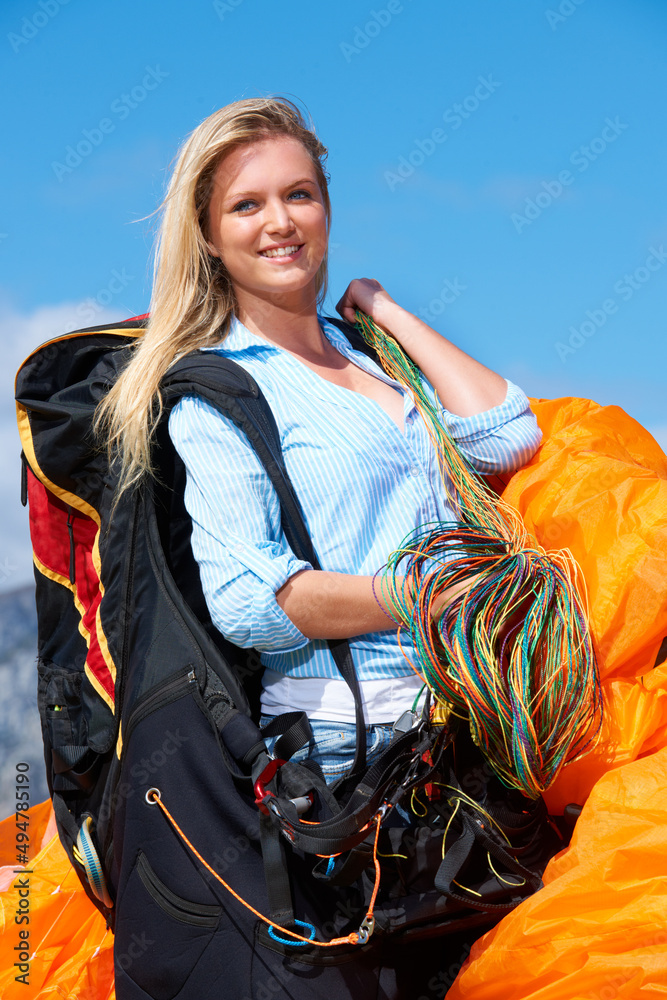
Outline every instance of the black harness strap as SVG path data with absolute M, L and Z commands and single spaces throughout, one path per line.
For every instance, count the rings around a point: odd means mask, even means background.
M 305 712 L 295 711 L 280 715 L 262 729 L 263 738 L 278 736 L 274 749 L 274 756 L 287 761 L 313 737 L 312 728 Z
M 260 837 L 271 920 L 280 926 L 294 930 L 295 922 L 290 880 L 284 841 L 278 827 L 274 825 L 269 817 L 261 815 L 260 820 Z

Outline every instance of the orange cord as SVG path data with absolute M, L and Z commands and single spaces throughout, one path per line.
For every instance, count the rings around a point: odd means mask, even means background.
M 192 844 L 162 801 L 159 789 L 151 788 L 146 792 L 146 801 L 150 804 L 157 804 L 190 850 L 211 874 L 245 907 L 264 923 L 301 942 L 322 947 L 331 947 L 343 944 L 365 944 L 374 929 L 373 911 L 380 883 L 380 867 L 377 855 L 377 847 L 382 814 L 378 813 L 373 855 L 376 877 L 369 907 L 360 929 L 367 933 L 363 939 L 359 932 L 353 932 L 346 936 L 323 942 L 307 938 L 270 920 L 245 901 L 208 863 Z
M 366 916 L 366 920 L 370 921 L 374 924 L 373 912 L 380 884 L 381 873 L 380 866 L 378 859 L 378 841 L 381 821 L 383 816 L 378 814 L 373 850 L 373 859 L 375 871 L 375 881 L 370 903 Z

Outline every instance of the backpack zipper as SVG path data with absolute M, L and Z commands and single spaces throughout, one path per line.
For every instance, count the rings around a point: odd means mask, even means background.
M 25 507 L 28 501 L 28 466 L 26 457 L 23 450 L 21 453 L 21 466 L 20 489 L 21 489 L 20 496 L 22 506 Z
M 67 527 L 69 535 L 70 547 L 69 576 L 69 580 L 72 585 L 75 583 L 75 551 L 74 532 L 73 525 L 74 521 L 73 514 L 73 507 L 68 507 Z
M 118 689 L 115 693 L 114 708 L 114 714 L 120 722 L 123 705 L 127 667 L 127 652 L 129 644 L 129 633 L 130 629 L 129 616 L 126 609 L 123 625 L 123 631 L 119 661 L 117 668 L 120 673 L 120 681 L 118 685 Z M 129 535 L 129 560 L 127 564 L 127 575 L 123 585 L 123 595 L 133 597 L 134 563 L 136 543 L 136 535 L 138 516 L 138 504 L 135 502 Z
M 128 721 L 127 727 L 123 734 L 123 747 L 127 745 L 134 728 L 150 714 L 173 701 L 177 700 L 178 695 L 173 694 L 183 688 L 183 694 L 189 685 L 197 682 L 193 665 L 189 664 L 165 684 L 160 684 L 158 690 L 153 689 L 141 697 L 132 712 Z

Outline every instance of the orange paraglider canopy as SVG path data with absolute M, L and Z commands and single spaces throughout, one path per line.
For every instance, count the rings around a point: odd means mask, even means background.
M 19 815 L 27 819 L 31 848 L 27 874 L 16 862 L 16 824 L 14 815 L 0 823 L 0 928 L 1 955 L 0 962 L 0 996 L 5 1000 L 19 1000 L 62 997 L 74 1000 L 114 1000 L 113 955 L 113 935 L 106 927 L 105 920 L 86 895 L 57 837 L 51 804 L 49 800 Z M 23 970 L 14 965 L 20 955 L 15 949 L 21 943 L 20 930 L 29 930 L 28 979 L 21 981 L 16 978 Z M 28 888 L 29 923 L 16 923 L 17 911 L 21 917 L 19 890 L 22 885 Z
M 584 805 L 570 846 L 551 861 L 544 875 L 545 887 L 524 902 L 475 944 L 469 959 L 447 995 L 454 1000 L 561 1000 L 633 998 L 667 993 L 667 796 L 667 458 L 649 433 L 617 407 L 602 407 L 581 398 L 531 401 L 545 438 L 538 454 L 505 485 L 504 497 L 521 511 L 527 526 L 546 549 L 569 548 L 582 566 L 588 589 L 592 632 L 600 666 L 605 703 L 605 726 L 594 751 L 564 768 L 545 797 L 552 812 L 560 813 L 569 802 Z M 31 842 L 42 845 L 31 863 L 31 942 L 36 952 L 31 961 L 31 997 L 61 996 L 83 1000 L 107 1000 L 113 996 L 110 932 L 84 893 L 57 840 L 48 839 L 49 804 L 31 810 Z M 3 945 L 9 955 L 14 944 L 14 817 L 0 824 L 0 849 L 7 864 L 2 885 Z M 8 957 L 0 973 L 0 992 L 4 1000 L 28 995 L 16 981 Z
M 605 727 L 595 751 L 565 767 L 545 797 L 554 814 L 572 802 L 584 804 L 570 847 L 550 862 L 544 874 L 545 887 L 523 903 L 474 945 L 469 960 L 447 995 L 449 1000 L 616 1000 L 630 1000 L 667 993 L 667 795 L 667 458 L 649 433 L 617 407 L 602 408 L 586 400 L 532 401 L 545 439 L 539 454 L 512 478 L 503 495 L 521 511 L 527 525 L 545 547 L 569 547 L 582 566 L 589 593 L 591 620 L 605 696 Z

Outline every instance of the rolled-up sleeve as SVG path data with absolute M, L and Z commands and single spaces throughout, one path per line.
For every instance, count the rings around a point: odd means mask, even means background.
M 241 431 L 210 404 L 198 397 L 184 397 L 173 409 L 169 419 L 169 431 L 172 441 L 186 468 L 185 506 L 192 520 L 192 549 L 199 566 L 204 594 L 213 624 L 230 641 L 241 647 L 254 647 L 260 651 L 291 651 L 301 648 L 309 642 L 277 603 L 275 593 L 297 571 L 313 568 L 310 563 L 297 559 L 285 540 L 281 525 L 279 498 L 256 454 Z
M 441 416 L 449 432 L 475 469 L 484 475 L 515 471 L 530 460 L 540 445 L 542 434 L 525 393 L 508 379 L 507 392 L 505 400 L 489 410 L 467 417 L 458 416 L 440 407 Z

